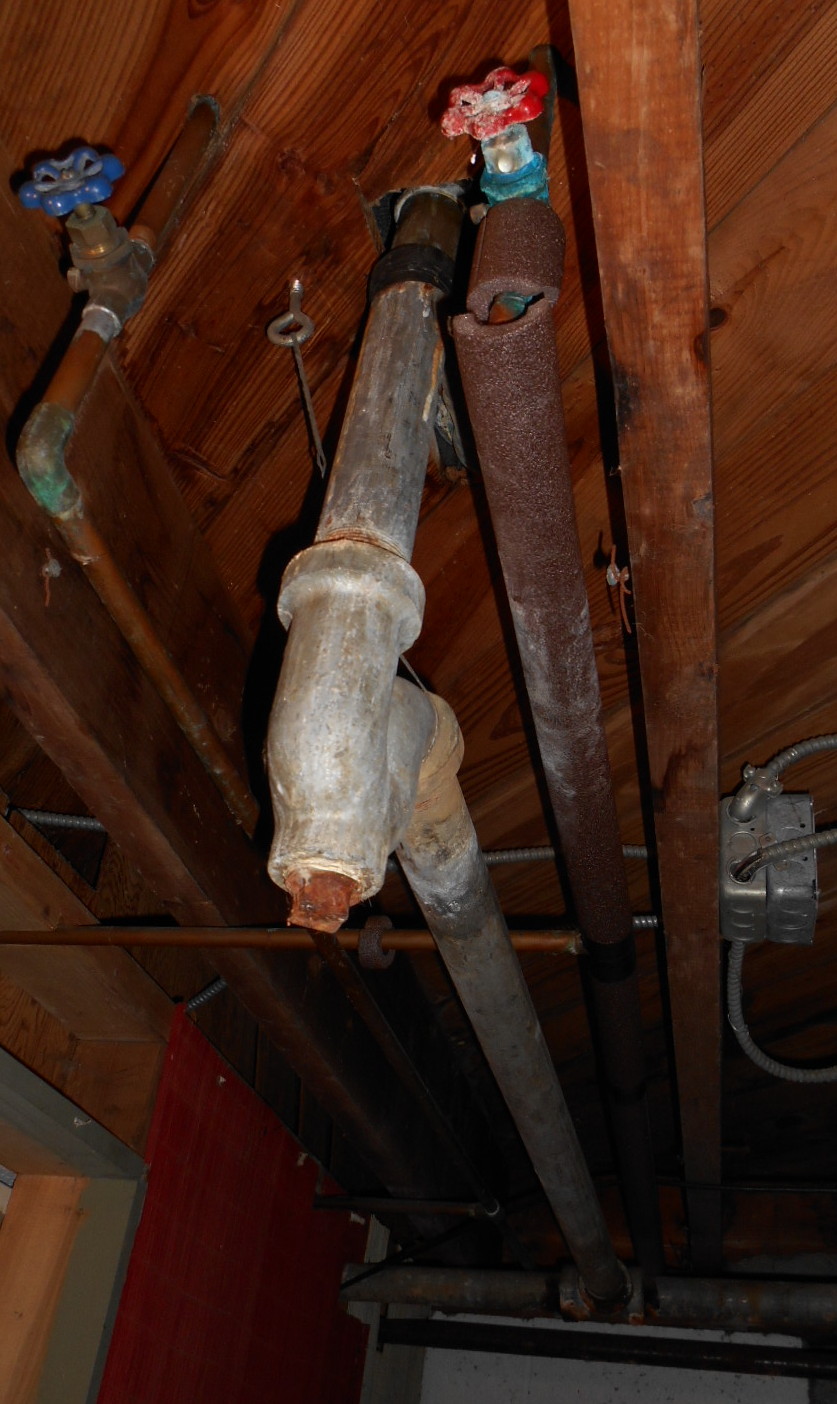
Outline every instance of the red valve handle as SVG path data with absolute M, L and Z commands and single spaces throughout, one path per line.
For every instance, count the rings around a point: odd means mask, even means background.
M 452 138 L 466 133 L 480 141 L 494 137 L 515 123 L 525 123 L 539 116 L 544 111 L 544 100 L 549 90 L 549 82 L 541 73 L 531 70 L 521 75 L 508 68 L 500 67 L 489 73 L 483 83 L 478 85 L 463 85 L 452 90 L 447 110 L 440 121 L 444 135 Z

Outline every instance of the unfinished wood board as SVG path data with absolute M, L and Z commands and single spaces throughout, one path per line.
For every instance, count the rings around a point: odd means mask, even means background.
M 796 142 L 811 128 L 834 102 L 833 54 L 837 37 L 837 6 L 832 0 L 822 6 L 794 6 L 770 7 L 769 19 L 800 24 L 795 43 L 780 46 L 773 57 L 773 61 L 762 82 L 749 84 L 737 111 L 727 113 L 728 120 L 721 123 L 716 111 L 707 132 L 705 169 L 708 223 L 712 229 L 762 179 Z M 708 77 L 707 108 L 710 112 L 716 72 L 712 72 L 716 56 L 704 46 L 704 61 Z M 771 26 L 761 23 L 759 37 L 762 43 Z M 735 54 L 733 39 L 728 48 L 729 59 Z M 708 35 L 718 33 L 709 22 Z M 734 56 L 740 72 L 740 57 Z M 743 91 L 736 83 L 737 95 Z
M 43 930 L 66 924 L 81 926 L 91 924 L 96 920 L 5 820 L 0 820 L 0 972 L 38 1001 L 44 1009 L 61 1019 L 71 1033 L 81 1038 L 121 1038 L 161 1042 L 167 1037 L 170 1009 L 168 1000 L 124 950 L 105 951 L 33 946 L 14 949 L 2 946 L 2 928 Z
M 74 7 L 51 4 L 35 9 L 21 0 L 4 6 L 0 28 L 0 47 L 7 73 L 15 77 L 4 85 L 0 111 L 0 124 L 21 165 L 33 153 L 52 152 L 75 140 L 113 148 L 129 169 L 118 198 L 123 213 L 131 209 L 181 128 L 194 95 L 209 92 L 219 104 L 223 122 L 231 119 L 263 61 L 281 36 L 292 6 L 274 3 L 243 7 L 230 0 L 208 6 L 183 7 L 170 0 L 155 0 L 138 8 L 123 0 L 115 4 L 95 0 L 84 9 L 83 23 Z
M 246 772 L 241 733 L 242 698 L 251 642 L 204 541 L 187 511 L 151 430 L 113 366 L 106 361 L 82 407 L 68 456 L 69 466 L 79 484 L 92 519 L 99 525 L 115 558 L 148 615 L 157 634 L 242 773 Z M 62 583 L 59 577 L 51 587 L 57 596 Z M 57 557 L 63 565 L 67 551 Z
M 4 1364 L 0 1375 L 0 1404 L 34 1404 L 48 1341 L 72 1247 L 81 1219 L 80 1202 L 88 1181 L 84 1179 L 34 1175 L 18 1177 L 0 1235 L 0 1279 L 4 1285 L 0 1300 L 0 1359 Z
M 832 271 L 837 250 L 832 180 L 837 148 L 837 106 L 832 106 L 822 120 L 799 141 L 711 236 L 709 261 L 711 298 L 724 320 L 712 338 L 714 424 L 719 453 L 727 453 L 733 444 L 757 429 L 762 420 L 833 366 L 837 353 L 837 298 Z
M 697 6 L 689 0 L 671 4 L 652 17 L 629 3 L 604 5 L 600 0 L 574 0 L 571 10 L 604 308 L 617 402 L 622 482 L 630 545 L 650 777 L 654 801 L 657 863 L 659 868 L 686 1174 L 694 1182 L 720 1179 L 720 985 L 716 879 L 718 771 L 711 425 L 706 342 L 708 319 Z M 693 1255 L 704 1268 L 720 1261 L 720 1203 L 712 1195 L 690 1196 Z

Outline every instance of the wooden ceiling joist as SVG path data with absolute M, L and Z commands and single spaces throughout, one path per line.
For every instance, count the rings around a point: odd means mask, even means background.
M 697 4 L 692 0 L 671 0 L 650 9 L 625 0 L 575 0 L 570 4 L 604 311 L 616 396 L 622 485 L 630 554 L 669 983 L 686 1179 L 705 1185 L 720 1177 L 720 993 L 717 912 L 717 822 L 718 766 L 711 420 L 710 413 L 706 232 L 702 167 L 701 76 Z M 720 1201 L 711 1191 L 691 1191 L 688 1201 L 693 1262 L 706 1269 L 720 1260 Z

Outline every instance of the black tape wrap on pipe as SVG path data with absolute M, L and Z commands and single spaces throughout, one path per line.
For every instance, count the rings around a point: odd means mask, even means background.
M 454 272 L 454 260 L 440 248 L 431 245 L 417 244 L 405 244 L 393 248 L 381 257 L 375 265 L 369 278 L 368 293 L 370 301 L 381 291 L 387 287 L 406 282 L 423 282 L 439 288 L 446 296 L 452 291 Z

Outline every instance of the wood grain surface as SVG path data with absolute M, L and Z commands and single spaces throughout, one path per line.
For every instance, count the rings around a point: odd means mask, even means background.
M 647 109 L 609 131 L 605 173 L 597 155 L 609 113 L 591 110 L 590 23 L 615 48 L 622 10 L 586 0 L 567 5 L 504 7 L 491 0 L 378 4 L 274 0 L 87 4 L 8 2 L 0 15 L 0 236 L 4 302 L 0 328 L 0 405 L 11 445 L 44 380 L 41 367 L 67 337 L 69 304 L 56 223 L 20 209 L 12 192 L 30 157 L 77 139 L 113 147 L 129 166 L 113 206 L 127 214 L 171 145 L 195 93 L 212 94 L 220 108 L 220 142 L 194 201 L 156 269 L 144 313 L 129 326 L 87 407 L 72 459 L 104 530 L 174 657 L 234 749 L 244 734 L 255 771 L 283 640 L 273 611 L 283 565 L 312 538 L 320 497 L 291 354 L 267 345 L 263 329 L 300 275 L 317 332 L 303 351 L 319 424 L 332 453 L 356 362 L 367 275 L 379 248 L 371 206 L 389 191 L 466 174 L 470 145 L 443 139 L 437 121 L 451 85 L 503 61 L 522 67 L 532 46 L 551 39 L 571 67 L 580 58 L 582 112 L 563 83 L 550 156 L 552 202 L 568 230 L 566 273 L 556 324 L 578 519 L 623 840 L 654 839 L 648 778 L 640 760 L 639 658 L 660 640 L 673 656 L 667 677 L 645 685 L 646 710 L 669 709 L 692 759 L 667 767 L 678 746 L 651 753 L 652 781 L 669 810 L 706 749 L 712 678 L 688 673 L 708 630 L 707 515 L 685 522 L 675 488 L 684 460 L 668 430 L 631 469 L 622 444 L 633 558 L 626 557 L 607 331 L 630 440 L 652 408 L 625 371 L 649 385 L 664 358 L 686 400 L 698 385 L 704 431 L 707 386 L 701 277 L 695 275 L 705 228 L 694 215 L 698 161 L 692 9 L 673 0 L 658 8 L 658 44 L 672 37 L 663 20 L 687 16 L 670 58 L 641 88 Z M 711 306 L 709 345 L 714 447 L 721 789 L 735 786 L 741 767 L 806 734 L 835 729 L 833 620 L 837 606 L 837 514 L 831 476 L 837 312 L 834 285 L 837 3 L 705 0 L 701 7 L 703 135 Z M 113 832 L 96 892 L 30 832 L 24 834 L 90 913 L 106 918 L 171 909 L 204 921 L 262 910 L 260 862 L 230 837 L 160 709 L 85 583 L 23 499 L 10 461 L 0 463 L 6 553 L 0 597 L 4 689 L 39 740 L 31 748 L 5 726 L 0 780 L 15 803 L 71 805 L 75 790 Z M 414 561 L 428 589 L 425 628 L 409 660 L 457 710 L 466 738 L 463 784 L 484 845 L 548 842 L 536 762 L 477 472 L 467 481 L 428 480 Z M 821 1128 L 836 1108 L 831 1090 L 772 1089 L 726 1046 L 725 1168 L 769 1166 L 791 1178 L 834 1159 Z M 826 1001 L 837 938 L 837 903 L 823 901 L 814 954 L 759 953 L 747 967 L 754 1030 L 801 1057 L 831 1056 Z M 526 969 L 595 1163 L 607 1169 L 610 1156 L 597 1103 L 578 972 L 538 958 Z M 642 945 L 641 976 L 661 1165 L 672 1170 L 679 1152 L 665 1066 L 664 1006 L 650 938 Z M 534 863 L 493 872 L 511 919 L 553 921 L 567 906 L 555 868 Z M 717 930 L 710 932 L 711 842 L 688 808 L 678 808 L 682 837 L 673 873 L 700 895 L 706 969 L 715 962 Z M 57 1074 L 77 1065 L 78 1037 L 4 978 L 9 1037 L 27 1043 L 30 1016 Z M 134 1045 L 84 1038 L 89 1097 L 131 1108 Z M 612 542 L 634 578 L 635 633 L 626 636 L 604 574 Z M 827 760 L 798 771 L 823 820 L 837 817 L 837 766 Z M 649 119 L 681 136 L 686 98 L 693 149 L 686 167 L 666 166 L 674 148 L 637 139 Z M 634 220 L 645 199 L 658 209 L 678 257 L 667 264 Z M 624 247 L 594 242 L 593 203 L 619 202 Z M 636 70 L 629 42 L 617 53 L 607 99 L 614 114 Z M 729 1230 L 737 1246 L 781 1227 L 764 1207 Z M 719 1135 L 700 1146 L 686 1133 L 694 1177 L 716 1172 Z M 634 907 L 645 911 L 656 898 L 645 864 L 630 865 Z M 696 1047 L 718 1035 L 715 997 L 693 1014 Z M 191 994 L 207 971 L 198 963 L 164 972 Z M 410 919 L 411 903 L 393 877 L 381 905 Z M 683 1251 L 677 1196 L 665 1201 L 668 1241 Z M 428 977 L 456 1040 L 463 1032 L 448 992 Z M 52 555 L 63 566 L 45 606 L 43 567 Z M 800 1242 L 814 1242 L 817 1224 L 797 1202 Z M 649 179 L 633 189 L 624 172 L 639 155 Z M 229 1034 L 245 1061 L 252 1053 L 252 1029 Z M 701 1064 L 716 1096 L 716 1042 Z M 633 362 L 614 332 L 642 341 Z M 824 896 L 837 873 L 823 861 Z M 632 44 L 644 15 L 632 6 Z M 625 290 L 638 266 L 646 286 Z

